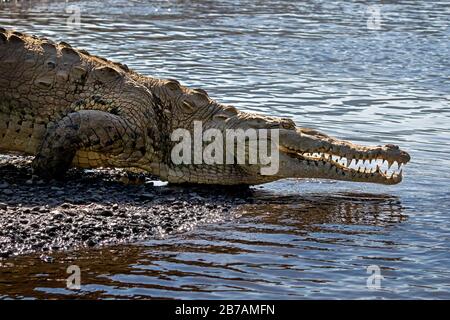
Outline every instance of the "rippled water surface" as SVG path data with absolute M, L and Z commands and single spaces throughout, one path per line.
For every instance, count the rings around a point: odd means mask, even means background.
M 450 298 L 450 193 L 449 189 L 450 119 L 450 5 L 444 1 L 396 1 L 381 5 L 381 26 L 378 30 L 371 19 L 376 9 L 361 1 L 180 1 L 95 1 L 41 4 L 37 1 L 28 5 L 0 4 L 0 25 L 56 39 L 124 63 L 145 74 L 165 78 L 176 78 L 184 84 L 205 89 L 212 97 L 245 110 L 292 117 L 300 125 L 315 127 L 336 136 L 365 144 L 394 143 L 409 151 L 412 157 L 402 185 L 384 186 L 343 182 L 285 180 L 252 189 L 252 203 L 239 206 L 237 217 L 224 216 L 220 222 L 196 225 L 192 230 L 139 244 L 54 254 L 54 263 L 47 263 L 32 255 L 0 262 L 0 297 L 47 297 L 222 298 Z M 66 266 L 78 264 L 82 271 L 82 291 L 65 290 Z M 366 288 L 369 265 L 379 266 L 383 277 L 379 291 Z M 67 5 L 74 5 L 81 11 L 81 29 L 74 29 L 66 25 Z

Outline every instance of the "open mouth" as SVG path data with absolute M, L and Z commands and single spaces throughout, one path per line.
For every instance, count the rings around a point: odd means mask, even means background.
M 365 153 L 345 154 L 347 155 L 336 154 L 329 150 L 326 152 L 303 152 L 287 147 L 282 147 L 282 151 L 286 152 L 289 156 L 305 162 L 309 166 L 314 166 L 320 168 L 324 173 L 324 177 L 328 176 L 331 178 L 340 178 L 343 180 L 347 180 L 363 182 L 370 182 L 386 184 L 396 184 L 402 181 L 403 175 L 403 166 L 409 161 L 410 157 L 406 152 L 400 150 L 395 146 L 389 145 L 384 147 L 379 147 L 379 149 L 373 149 Z M 385 150 L 386 148 L 390 151 L 395 151 L 390 153 Z

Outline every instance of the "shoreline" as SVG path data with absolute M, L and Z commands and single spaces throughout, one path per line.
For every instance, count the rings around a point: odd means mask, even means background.
M 0 259 L 26 254 L 40 253 L 47 254 L 57 251 L 121 244 L 129 244 L 152 239 L 176 232 L 182 232 L 193 228 L 200 223 L 210 223 L 223 220 L 234 215 L 234 209 L 239 205 L 245 203 L 246 193 L 236 189 L 170 185 L 156 186 L 150 180 L 154 177 L 141 174 L 137 177 L 118 169 L 83 170 L 71 169 L 64 181 L 38 182 L 30 183 L 30 163 L 32 158 L 12 155 L 0 155 Z M 145 183 L 137 185 L 125 185 L 122 181 L 124 177 L 135 180 L 144 179 Z

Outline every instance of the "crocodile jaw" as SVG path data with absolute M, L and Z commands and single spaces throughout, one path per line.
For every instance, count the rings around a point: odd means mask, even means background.
M 365 146 L 359 145 L 332 137 L 318 131 L 306 128 L 297 128 L 293 130 L 280 130 L 280 169 L 277 175 L 281 178 L 317 178 L 361 182 L 366 182 L 392 185 L 402 181 L 403 165 L 409 162 L 410 155 L 395 145 L 375 146 Z

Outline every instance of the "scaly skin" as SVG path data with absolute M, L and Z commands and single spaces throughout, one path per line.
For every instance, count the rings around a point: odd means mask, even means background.
M 61 178 L 70 166 L 86 168 L 107 167 L 118 167 L 142 170 L 174 183 L 230 184 L 260 184 L 284 178 L 319 178 L 389 184 L 399 183 L 402 178 L 401 172 L 388 175 L 376 170 L 361 172 L 337 161 L 341 158 L 373 161 L 403 164 L 410 160 L 409 154 L 392 145 L 371 147 L 358 145 L 336 139 L 311 129 L 296 127 L 293 121 L 289 119 L 265 116 L 237 111 L 234 107 L 221 104 L 209 98 L 205 90 L 183 87 L 175 80 L 162 80 L 144 76 L 130 70 L 124 65 L 107 60 L 73 48 L 69 45 L 0 28 L 0 152 L 16 152 L 35 156 L 32 166 L 34 174 L 46 178 Z M 225 129 L 280 129 L 280 169 L 276 175 L 261 175 L 257 164 L 209 165 L 204 164 L 174 165 L 169 154 L 176 142 L 171 142 L 170 133 L 179 128 L 183 128 L 193 131 L 193 121 L 202 121 L 204 129 L 215 128 L 225 133 Z

